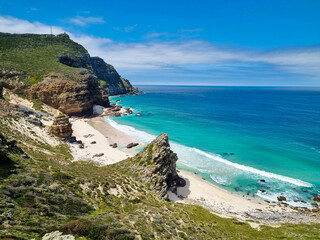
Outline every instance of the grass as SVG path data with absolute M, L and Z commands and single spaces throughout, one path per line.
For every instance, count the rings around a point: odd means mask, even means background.
M 75 76 L 82 69 L 72 68 L 60 63 L 57 61 L 57 57 L 61 55 L 71 56 L 80 56 L 88 52 L 80 45 L 70 40 L 66 34 L 62 34 L 57 36 L 49 35 L 25 34 L 14 34 L 0 33 L 0 66 L 9 69 L 14 69 L 25 72 L 29 75 L 28 84 L 34 84 L 42 80 L 44 76 L 51 72 L 57 72 L 64 73 L 69 76 Z

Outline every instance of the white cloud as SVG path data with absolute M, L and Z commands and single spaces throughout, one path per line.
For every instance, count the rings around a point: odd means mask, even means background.
M 79 26 L 86 26 L 90 24 L 98 24 L 105 23 L 104 19 L 101 17 L 89 17 L 77 16 L 74 18 L 69 19 L 69 23 L 70 22 Z
M 50 26 L 42 24 L 42 23 L 35 21 L 36 22 L 31 22 L 24 20 L 19 19 L 9 16 L 0 16 L 0 31 L 2 32 L 15 33 L 27 33 L 46 34 L 50 34 Z M 62 28 L 54 26 L 56 27 L 52 28 L 54 29 L 54 33 L 60 33 L 64 32 Z
M 106 38 L 101 38 L 85 35 L 77 35 L 72 33 L 68 33 L 73 40 L 83 45 L 89 52 L 93 56 L 100 56 L 107 62 L 113 65 L 120 70 L 128 70 L 161 69 L 178 68 L 182 66 L 209 65 L 221 66 L 221 64 L 239 63 L 258 64 L 272 64 L 274 68 L 284 72 L 307 75 L 313 77 L 320 78 L 320 46 L 285 49 L 281 49 L 274 51 L 262 52 L 217 46 L 209 42 L 190 40 L 180 42 L 172 41 L 150 41 L 142 43 L 134 43 L 114 42 L 110 39 Z M 31 22 L 7 16 L 0 16 L 0 31 L 14 33 L 49 33 L 51 27 L 38 22 Z M 63 28 L 54 26 L 52 31 L 56 34 L 64 32 Z

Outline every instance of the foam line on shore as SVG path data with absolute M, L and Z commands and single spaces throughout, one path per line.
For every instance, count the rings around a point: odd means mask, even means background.
M 313 185 L 307 182 L 301 180 L 269 172 L 261 170 L 248 166 L 243 165 L 229 161 L 221 157 L 220 155 L 210 154 L 196 148 L 193 148 L 178 144 L 171 141 L 171 145 L 173 150 L 179 154 L 180 150 L 183 152 L 194 152 L 205 157 L 215 161 L 245 172 L 261 176 L 266 178 L 270 178 L 302 187 L 313 187 Z M 106 121 L 113 127 L 117 129 L 126 133 L 138 141 L 143 142 L 141 143 L 147 144 L 151 142 L 156 136 L 136 129 L 130 126 L 119 124 L 113 120 L 107 117 Z M 189 167 L 195 168 L 194 166 L 190 166 L 190 163 L 184 161 L 184 164 L 189 165 Z M 200 172 L 202 171 L 198 169 Z
M 312 187 L 313 185 L 307 182 L 301 180 L 272 173 L 261 170 L 251 167 L 231 162 L 225 159 L 224 159 L 218 155 L 215 155 L 209 154 L 200 150 L 196 148 L 193 148 L 195 152 L 196 152 L 207 157 L 219 162 L 223 163 L 241 170 L 255 174 L 257 174 L 264 177 L 276 179 L 281 181 L 290 183 L 297 186 L 306 187 Z

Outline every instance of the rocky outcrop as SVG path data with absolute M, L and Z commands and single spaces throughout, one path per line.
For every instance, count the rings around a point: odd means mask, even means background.
M 50 132 L 54 135 L 61 138 L 70 138 L 72 135 L 72 126 L 70 122 L 69 123 L 69 118 L 65 115 L 60 115 L 56 116 L 51 127 L 50 128 Z
M 84 54 L 81 56 L 76 56 L 72 57 L 68 56 L 59 56 L 58 59 L 59 62 L 71 67 L 81 68 L 85 68 L 87 69 L 98 78 L 101 82 L 102 87 L 106 94 L 112 95 L 129 94 L 127 93 L 133 94 L 138 93 L 138 90 L 132 86 L 129 80 L 122 78 L 115 69 L 112 65 L 108 64 L 102 59 L 98 57 L 92 57 L 88 54 Z
M 75 237 L 71 235 L 63 235 L 63 233 L 58 231 L 56 231 L 49 233 L 45 234 L 42 238 L 42 240 L 75 240 Z
M 172 193 L 177 193 L 177 187 L 182 187 L 186 184 L 185 180 L 179 177 L 176 170 L 176 162 L 178 159 L 177 154 L 173 152 L 170 148 L 169 140 L 167 134 L 162 133 L 154 140 L 143 150 L 135 156 L 133 160 L 138 166 L 138 170 L 143 177 L 144 181 L 150 182 L 152 190 L 158 191 L 161 197 L 166 197 L 168 190 L 174 192 Z
M 98 57 L 93 57 L 90 59 L 93 73 L 101 80 L 105 82 L 102 86 L 110 96 L 131 93 L 136 93 L 138 90 L 132 86 L 129 80 L 125 79 L 120 76 L 116 70 L 112 65 L 108 64 L 102 59 Z
M 60 110 L 62 112 L 69 115 L 78 115 L 93 114 L 93 105 L 97 104 L 105 107 L 109 106 L 108 96 L 104 94 L 100 87 L 99 80 L 95 76 L 84 70 L 81 74 L 81 78 L 77 81 L 71 81 L 61 74 L 53 73 L 49 74 L 42 82 L 32 85 L 32 86 L 29 92 L 29 97 L 33 98 L 37 98 L 48 105 Z
M 15 92 L 16 93 L 23 93 L 28 89 L 28 85 L 25 82 L 25 80 L 29 78 L 27 74 L 21 71 L 18 71 L 14 69 L 10 69 L 6 68 L 0 66 L 0 85 L 1 89 L 3 87 L 11 90 Z

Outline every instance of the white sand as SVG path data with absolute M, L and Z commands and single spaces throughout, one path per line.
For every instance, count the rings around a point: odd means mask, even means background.
M 85 146 L 84 149 L 80 149 L 78 144 L 69 144 L 71 152 L 73 156 L 73 161 L 93 161 L 98 163 L 102 165 L 106 165 L 115 163 L 125 159 L 133 155 L 132 153 L 123 149 L 123 151 L 119 150 L 119 148 L 123 148 L 128 144 L 133 141 L 131 138 L 119 131 L 111 127 L 108 123 L 104 123 L 103 119 L 96 118 L 91 120 L 96 127 L 100 127 L 99 131 L 97 130 L 88 123 L 90 119 L 71 118 L 70 121 L 72 123 L 73 133 L 77 140 L 81 140 Z M 113 148 L 109 145 L 114 143 L 118 143 L 118 148 Z M 97 157 L 92 157 L 96 154 L 101 154 L 102 152 L 103 156 Z M 96 144 L 90 144 L 95 140 Z M 94 136 L 85 137 L 90 134 Z
M 243 220 L 248 219 L 245 213 L 259 212 L 263 211 L 264 212 L 268 211 L 269 212 L 275 211 L 279 213 L 284 212 L 292 212 L 294 211 L 290 208 L 276 205 L 272 205 L 256 199 L 244 197 L 227 191 L 212 184 L 202 179 L 196 175 L 192 173 L 184 171 L 179 170 L 179 176 L 183 177 L 187 182 L 186 186 L 182 188 L 178 188 L 178 194 L 176 195 L 170 192 L 168 192 L 170 200 L 184 203 L 188 203 L 200 205 L 213 211 L 225 217 L 236 217 Z

